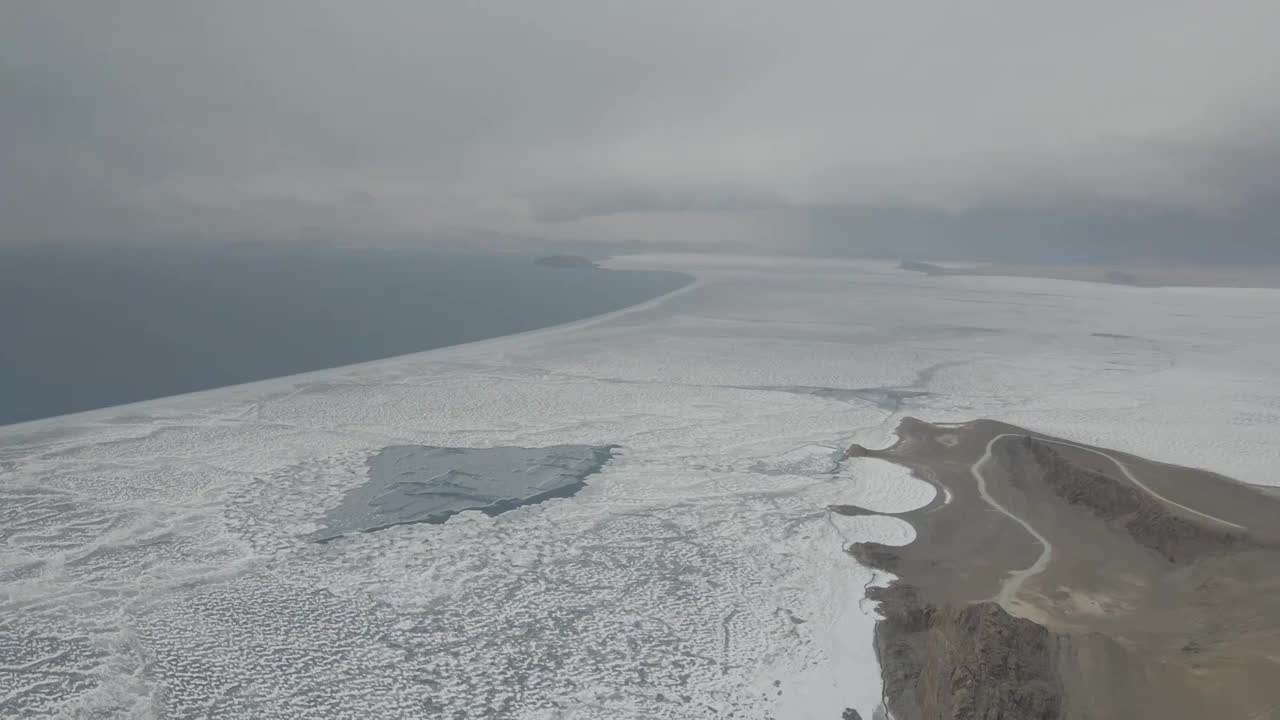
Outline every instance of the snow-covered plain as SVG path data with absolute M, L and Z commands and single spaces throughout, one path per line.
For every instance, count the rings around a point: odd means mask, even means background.
M 691 288 L 642 306 L 572 325 L 384 361 L 0 429 L 0 717 L 191 717 L 836 718 L 849 706 L 870 719 L 881 694 L 872 643 L 874 609 L 863 588 L 885 581 L 841 552 L 852 541 L 911 542 L 911 526 L 893 517 L 833 515 L 827 505 L 852 502 L 890 513 L 930 502 L 932 489 L 884 462 L 841 458 L 849 442 L 884 447 L 904 413 L 942 422 L 990 417 L 1171 462 L 1209 468 L 1252 482 L 1280 485 L 1280 293 L 1271 290 L 1139 288 L 1024 278 L 926 277 L 880 263 L 647 255 L 616 260 L 617 266 L 684 270 L 700 278 Z M 347 491 L 364 480 L 369 456 L 397 443 L 453 447 L 619 445 L 615 458 L 576 495 L 491 516 L 467 511 L 441 524 L 405 525 L 319 544 L 307 540 Z

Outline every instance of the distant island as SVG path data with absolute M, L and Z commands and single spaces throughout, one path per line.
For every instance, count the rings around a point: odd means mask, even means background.
M 1113 284 L 1140 285 L 1142 284 L 1137 276 L 1133 273 L 1118 271 L 1108 271 L 1104 276 L 1105 281 Z
M 552 255 L 538 258 L 534 262 L 538 265 L 549 267 L 567 269 L 599 269 L 599 266 L 593 261 L 585 257 L 574 255 Z
M 1041 277 L 1077 280 L 1143 287 L 1158 287 L 1159 283 L 1147 281 L 1135 273 L 1083 265 L 1070 266 L 982 264 L 971 266 L 950 266 L 915 260 L 901 260 L 898 269 L 934 276 L 986 276 Z M 1169 278 L 1172 280 L 1194 285 L 1214 283 L 1192 278 Z
M 918 261 L 904 260 L 900 262 L 899 268 L 905 270 L 919 272 L 931 275 L 942 275 L 949 274 L 947 268 L 930 263 Z

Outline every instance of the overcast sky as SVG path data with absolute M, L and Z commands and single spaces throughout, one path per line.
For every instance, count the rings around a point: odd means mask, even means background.
M 1280 258 L 1280 3 L 1275 0 L 1159 1 L 912 0 L 702 1 L 531 0 L 526 2 L 342 1 L 230 2 L 0 0 L 0 241 L 231 232 L 286 234 L 305 227 L 347 232 L 494 232 L 529 237 L 751 245 L 837 252 L 884 248 L 934 253 L 950 244 L 1038 252 L 1129 243 L 1133 252 L 1199 258 L 1224 247 L 1242 258 Z

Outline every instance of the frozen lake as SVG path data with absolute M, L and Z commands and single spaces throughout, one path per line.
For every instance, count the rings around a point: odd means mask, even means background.
M 876 612 L 864 589 L 887 578 L 856 564 L 842 549 L 852 541 L 909 543 L 915 532 L 895 517 L 833 515 L 829 504 L 855 504 L 889 513 L 930 502 L 932 488 L 881 462 L 841 457 L 850 442 L 884 447 L 903 414 L 941 422 L 993 417 L 1071 439 L 1276 485 L 1280 450 L 1280 294 L 1272 290 L 1139 288 L 1022 278 L 928 277 L 872 262 L 684 256 L 618 258 L 616 268 L 688 271 L 698 282 L 664 298 L 571 325 L 360 365 L 0 429 L 0 698 L 0 716 L 507 718 L 837 718 L 848 707 L 870 720 L 880 700 L 880 676 L 871 642 Z M 603 448 L 619 449 L 572 494 L 489 514 L 483 503 L 538 490 L 483 492 L 440 522 L 410 522 L 317 544 L 316 533 L 368 529 L 353 509 L 384 496 L 393 513 L 413 508 L 391 484 L 370 485 L 370 460 L 394 446 L 411 483 L 441 476 L 428 448 Z
M 474 449 L 415 446 L 390 446 L 381 450 L 369 460 L 368 479 L 348 492 L 337 507 L 327 512 L 323 520 L 324 528 L 313 536 L 319 541 L 328 541 L 352 532 L 368 532 L 411 523 L 441 523 L 460 512 L 476 510 L 493 515 L 553 498 L 570 497 L 585 486 L 584 478 L 599 471 L 611 457 L 610 446 L 561 445 L 544 448 L 499 447 Z

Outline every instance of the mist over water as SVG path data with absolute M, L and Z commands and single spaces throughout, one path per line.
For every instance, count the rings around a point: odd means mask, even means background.
M 549 326 L 623 308 L 681 287 L 689 278 L 673 273 L 548 268 L 536 265 L 530 256 L 478 256 L 422 250 L 356 250 L 273 246 L 246 248 L 5 248 L 0 255 L 0 425 L 405 354 Z

